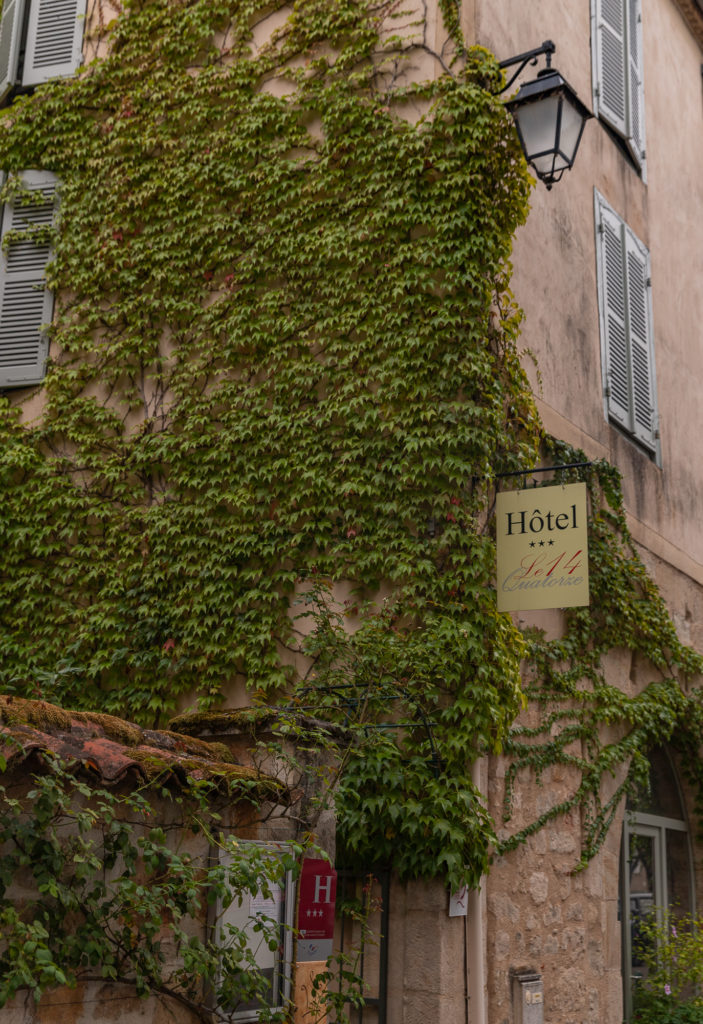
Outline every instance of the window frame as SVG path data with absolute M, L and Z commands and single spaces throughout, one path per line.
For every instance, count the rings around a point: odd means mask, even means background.
M 654 461 L 656 465 L 661 466 L 661 453 L 651 281 L 651 256 L 649 250 L 598 190 L 594 187 L 594 218 L 603 406 L 606 420 L 617 427 Z M 618 319 L 616 306 L 608 301 L 609 293 L 608 245 L 606 221 L 610 222 L 611 242 L 616 234 L 621 264 L 621 279 L 623 312 L 620 325 L 612 322 Z M 617 358 L 617 329 L 619 325 L 622 333 L 623 354 L 627 380 L 620 387 L 620 396 L 626 391 L 626 402 L 620 402 L 612 378 L 613 352 Z M 629 260 L 639 261 L 643 288 L 636 295 Z M 648 424 L 642 421 L 643 366 L 647 375 L 648 401 Z

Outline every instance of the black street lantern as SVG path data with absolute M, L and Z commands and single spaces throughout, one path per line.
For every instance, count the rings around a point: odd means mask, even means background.
M 561 178 L 564 171 L 571 168 L 580 142 L 586 120 L 593 116 L 560 74 L 550 67 L 554 44 L 547 40 L 541 47 L 502 62 L 501 68 L 518 63 L 522 64 L 505 88 L 509 87 L 530 60 L 536 63 L 536 57 L 543 53 L 547 55 L 547 68 L 539 72 L 536 79 L 522 86 L 516 96 L 505 104 L 513 115 L 521 144 L 527 160 L 548 189 Z

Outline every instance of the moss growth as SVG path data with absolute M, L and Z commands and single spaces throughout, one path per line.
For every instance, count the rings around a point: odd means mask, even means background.
M 265 707 L 247 707 L 232 709 L 221 709 L 199 712 L 187 712 L 171 719 L 169 725 L 178 733 L 186 735 L 206 735 L 245 731 L 249 734 L 259 728 L 269 726 L 277 717 L 278 713 L 276 709 Z
M 110 739 L 130 747 L 138 745 L 142 740 L 142 729 L 138 726 L 112 715 L 94 712 L 74 712 L 75 717 L 78 721 L 82 721 L 95 725 Z
M 40 730 L 70 730 L 71 724 L 71 713 L 44 701 L 36 701 L 20 699 L 10 696 L 0 695 L 0 723 L 9 726 L 23 725 L 32 726 Z

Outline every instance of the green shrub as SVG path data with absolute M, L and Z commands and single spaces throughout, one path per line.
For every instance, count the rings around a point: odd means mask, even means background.
M 639 982 L 635 992 L 633 1022 L 639 1024 L 703 1024 L 703 997 L 699 995 L 703 981 L 703 918 L 681 915 L 666 911 L 659 923 L 654 913 L 641 923 L 636 950 L 640 960 L 646 969 L 646 977 Z

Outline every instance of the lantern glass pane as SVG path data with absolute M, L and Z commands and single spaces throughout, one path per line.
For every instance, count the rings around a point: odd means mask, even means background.
M 554 95 L 522 105 L 514 110 L 514 115 L 523 144 L 528 162 L 534 162 L 537 170 L 541 169 L 535 159 L 536 154 L 549 154 L 541 159 L 540 163 L 545 161 L 551 166 L 555 144 L 556 128 L 560 97 Z
M 562 111 L 561 130 L 559 144 L 559 149 L 570 166 L 573 162 L 580 138 L 583 122 L 583 117 L 565 96 L 562 100 Z

